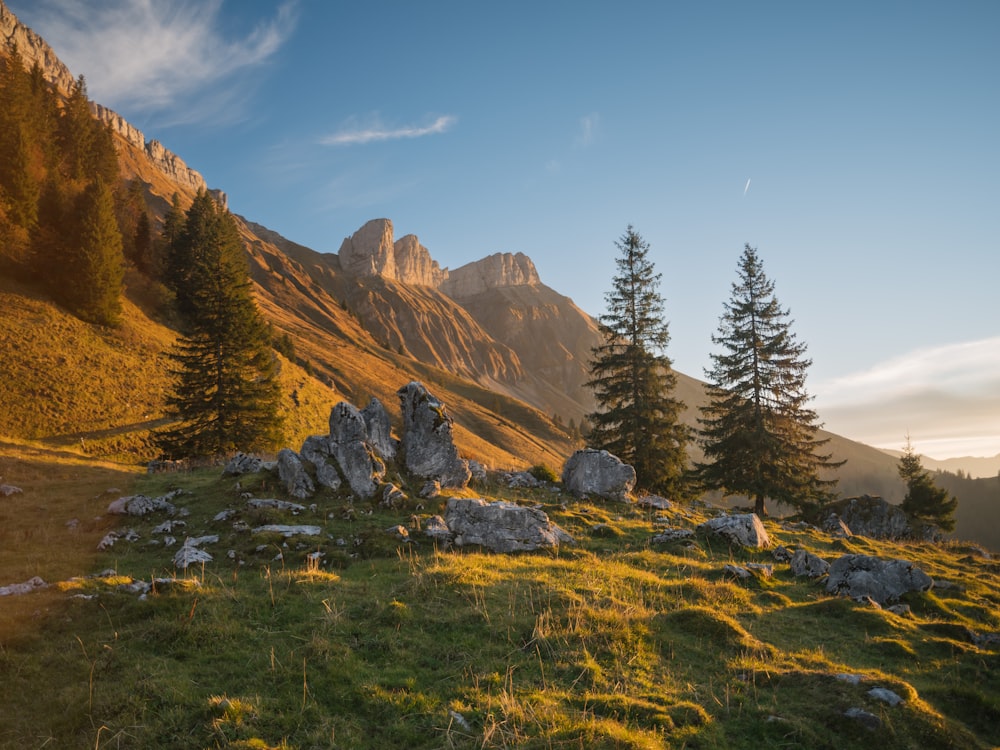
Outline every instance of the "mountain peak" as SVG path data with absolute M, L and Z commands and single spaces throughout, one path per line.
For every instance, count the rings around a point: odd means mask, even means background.
M 441 291 L 453 298 L 458 299 L 474 296 L 493 288 L 514 286 L 537 285 L 540 281 L 535 265 L 528 256 L 519 252 L 515 254 L 509 253 L 496 253 L 480 260 L 469 263 L 451 271 L 441 286 Z

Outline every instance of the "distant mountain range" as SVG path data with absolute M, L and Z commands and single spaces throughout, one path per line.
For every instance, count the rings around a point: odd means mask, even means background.
M 974 457 L 968 456 L 945 459 L 936 459 L 920 454 L 921 462 L 925 469 L 932 471 L 939 471 L 955 473 L 961 472 L 967 474 L 972 478 L 992 478 L 1000 475 L 1000 454 L 990 457 Z M 885 453 L 897 459 L 904 454 L 900 451 L 883 449 Z
M 578 443 L 574 431 L 595 404 L 586 385 L 591 348 L 601 340 L 596 321 L 564 295 L 543 284 L 531 259 L 520 253 L 494 254 L 452 270 L 441 268 L 414 234 L 396 238 L 389 218 L 373 219 L 345 238 L 337 254 L 321 253 L 287 239 L 249 219 L 238 217 L 249 256 L 258 303 L 277 332 L 292 339 L 299 362 L 327 389 L 331 403 L 344 398 L 362 407 L 374 395 L 393 409 L 396 389 L 412 379 L 423 380 L 448 406 L 457 423 L 457 440 L 464 454 L 498 466 L 546 462 L 557 468 Z M 93 113 L 114 130 L 124 178 L 141 180 L 151 213 L 161 221 L 175 192 L 185 207 L 199 189 L 208 189 L 199 173 L 113 112 L 96 104 Z M 897 502 L 904 494 L 892 454 L 825 432 L 835 458 L 848 460 L 838 474 L 842 495 L 875 494 Z M 8 50 L 15 44 L 28 65 L 38 61 L 49 81 L 63 90 L 75 80 L 45 41 L 20 23 L 0 0 L 0 49 Z M 684 419 L 694 426 L 706 396 L 703 383 L 679 372 L 677 396 L 688 405 Z M 996 476 L 1000 456 L 983 463 Z M 960 518 L 958 533 L 977 524 Z M 17 428 L 0 420 L 0 434 Z M 24 350 L 18 355 L 30 359 L 32 351 Z M 72 430 L 53 424 L 49 430 Z

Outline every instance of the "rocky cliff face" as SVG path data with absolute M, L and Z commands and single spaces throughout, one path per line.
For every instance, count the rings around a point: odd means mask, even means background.
M 522 253 L 496 253 L 480 260 L 462 266 L 450 272 L 440 287 L 442 292 L 455 299 L 461 300 L 479 295 L 488 290 L 503 287 L 536 285 L 541 282 L 532 260 Z
M 428 250 L 420 244 L 416 236 L 411 234 L 394 241 L 392 221 L 383 218 L 369 221 L 350 237 L 344 240 L 339 251 L 339 257 L 342 268 L 351 275 L 362 277 L 376 276 L 406 284 L 437 287 L 447 276 L 447 270 L 442 270 L 436 261 L 432 259 Z
M 17 49 L 23 60 L 26 68 L 30 69 L 37 62 L 47 80 L 64 93 L 70 91 L 76 81 L 73 75 L 44 40 L 30 28 L 21 24 L 17 17 L 0 1 L 0 41 L 6 51 Z
M 44 39 L 20 21 L 0 0 L 0 52 L 7 54 L 16 49 L 29 70 L 37 62 L 46 81 L 59 91 L 65 94 L 71 91 L 76 82 L 74 76 Z M 112 131 L 127 144 L 143 153 L 158 170 L 181 187 L 192 192 L 208 188 L 201 174 L 187 166 L 182 159 L 165 148 L 156 140 L 146 141 L 142 132 L 130 124 L 119 114 L 101 105 L 91 102 L 91 109 L 98 119 L 111 127 Z M 225 206 L 227 197 L 219 191 L 213 191 L 217 198 Z

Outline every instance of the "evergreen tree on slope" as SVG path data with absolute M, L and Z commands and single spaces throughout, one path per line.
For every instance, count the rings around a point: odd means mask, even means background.
M 717 334 L 711 340 L 723 350 L 711 356 L 712 367 L 706 370 L 710 400 L 703 412 L 700 440 L 707 460 L 695 469 L 705 489 L 722 489 L 727 495 L 744 494 L 753 499 L 757 515 L 764 515 L 766 498 L 805 508 L 833 497 L 834 480 L 819 479 L 818 470 L 843 465 L 830 461 L 830 455 L 818 455 L 815 451 L 828 441 L 816 439 L 817 414 L 805 406 L 810 399 L 805 388 L 806 371 L 812 362 L 805 356 L 806 346 L 796 341 L 786 309 L 781 309 L 755 249 L 747 243 L 738 267 L 739 282 L 733 284 L 730 301 L 725 304 Z
M 689 428 L 679 421 L 684 405 L 672 396 L 677 381 L 670 360 L 664 353 L 669 340 L 668 326 L 664 318 L 664 302 L 658 291 L 661 275 L 655 273 L 653 263 L 648 259 L 649 246 L 630 225 L 616 244 L 620 254 L 616 260 L 618 272 L 612 281 L 613 289 L 606 294 L 607 312 L 599 318 L 604 341 L 592 350 L 591 379 L 588 384 L 594 391 L 599 410 L 587 416 L 593 425 L 587 442 L 593 447 L 607 450 L 635 468 L 638 485 L 648 490 L 675 495 L 684 495 L 685 460 Z
M 183 300 L 184 333 L 172 358 L 180 366 L 174 373 L 177 379 L 175 393 L 167 399 L 172 415 L 181 422 L 176 428 L 159 436 L 160 447 L 170 456 L 220 456 L 238 450 L 266 450 L 274 447 L 280 435 L 278 404 L 277 362 L 270 345 L 268 330 L 253 300 L 246 255 L 233 217 L 202 190 L 189 210 L 183 230 L 174 241 L 170 259 L 187 263 L 182 274 L 175 266 L 168 278 L 184 278 L 185 287 L 175 290 Z
M 908 436 L 903 454 L 900 458 L 897 468 L 900 476 L 907 485 L 907 492 L 901 506 L 904 512 L 913 519 L 936 526 L 946 532 L 954 531 L 955 521 L 953 516 L 958 504 L 958 499 L 953 496 L 949 498 L 948 491 L 935 485 L 929 473 L 923 467 L 919 456 L 915 453 Z

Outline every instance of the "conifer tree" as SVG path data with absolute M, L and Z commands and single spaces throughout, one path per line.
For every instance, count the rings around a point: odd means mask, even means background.
M 172 357 L 177 364 L 175 390 L 167 403 L 179 426 L 158 436 L 161 447 L 170 456 L 218 456 L 237 450 L 272 449 L 279 436 L 277 362 L 270 345 L 267 328 L 253 300 L 245 252 L 233 217 L 202 190 L 188 211 L 184 228 L 173 244 L 172 261 L 182 258 L 189 263 L 183 315 L 184 333 Z M 174 276 L 180 269 L 172 268 Z
M 591 379 L 588 384 L 594 392 L 598 410 L 588 416 L 592 425 L 587 443 L 595 448 L 607 450 L 635 468 L 638 485 L 648 490 L 676 495 L 685 494 L 684 481 L 688 427 L 679 421 L 684 405 L 672 395 L 676 385 L 676 376 L 665 350 L 669 341 L 668 325 L 664 317 L 664 301 L 658 291 L 661 274 L 655 273 L 652 261 L 648 258 L 649 246 L 631 226 L 615 244 L 620 253 L 616 261 L 618 272 L 612 281 L 612 290 L 606 293 L 607 311 L 599 320 L 604 341 L 592 350 Z
M 923 467 L 919 456 L 915 452 L 908 436 L 897 467 L 900 476 L 907 485 L 907 492 L 902 503 L 902 510 L 913 519 L 936 526 L 946 532 L 954 531 L 955 521 L 953 516 L 958 504 L 958 499 L 953 496 L 949 498 L 947 490 L 936 486 L 929 473 Z
M 712 342 L 723 350 L 711 355 L 712 367 L 706 370 L 710 399 L 701 419 L 700 441 L 707 459 L 695 467 L 703 488 L 723 490 L 727 495 L 742 494 L 753 499 L 757 515 L 764 515 L 766 498 L 805 508 L 833 497 L 834 480 L 819 479 L 818 470 L 843 465 L 830 461 L 830 456 L 815 453 L 827 440 L 816 440 L 817 414 L 806 406 L 810 398 L 805 389 L 806 371 L 812 361 L 805 357 L 806 347 L 795 339 L 787 311 L 780 306 L 755 249 L 747 244 L 739 262 L 738 277 Z
M 72 264 L 66 271 L 67 285 L 59 290 L 62 297 L 82 320 L 103 325 L 119 325 L 121 316 L 121 297 L 124 274 L 124 261 L 121 236 L 115 216 L 113 193 L 101 178 L 97 178 L 78 199 L 78 244 L 67 260 Z

